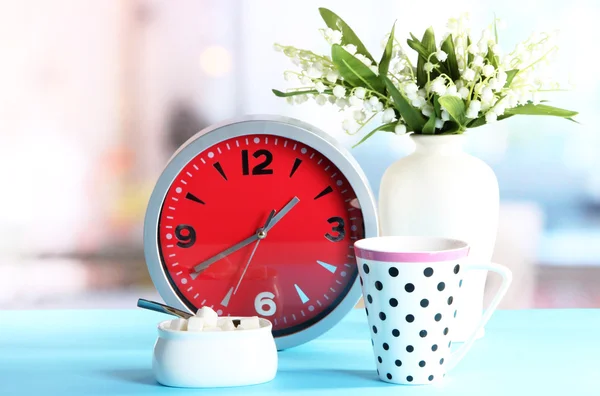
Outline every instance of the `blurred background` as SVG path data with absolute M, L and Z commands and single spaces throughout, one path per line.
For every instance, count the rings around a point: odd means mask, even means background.
M 600 75 L 595 71 L 600 30 L 592 28 L 600 17 L 600 2 L 593 0 L 413 1 L 379 1 L 155 0 L 25 0 L 0 2 L 0 258 L 0 308 L 133 308 L 137 297 L 158 298 L 148 276 L 142 252 L 142 224 L 147 201 L 157 177 L 175 149 L 196 132 L 213 123 L 244 114 L 261 113 L 289 115 L 319 126 L 350 148 L 361 136 L 347 136 L 341 129 L 341 118 L 333 109 L 309 103 L 293 107 L 271 94 L 271 88 L 286 88 L 282 72 L 293 67 L 283 55 L 272 50 L 273 41 L 327 52 L 328 48 L 317 29 L 323 26 L 317 8 L 324 5 L 342 16 L 377 57 L 382 39 L 397 18 L 396 36 L 403 39 L 412 31 L 418 36 L 430 25 L 441 32 L 448 18 L 469 10 L 474 31 L 482 29 L 497 16 L 508 26 L 499 32 L 502 48 L 509 49 L 535 31 L 560 30 L 561 52 L 556 66 L 557 78 L 575 88 L 549 97 L 556 106 L 580 111 L 580 125 L 550 118 L 518 117 L 471 131 L 467 150 L 490 164 L 499 178 L 502 204 L 495 260 L 513 268 L 516 280 L 503 308 L 600 307 L 600 154 L 600 136 L 595 116 L 600 104 Z M 376 195 L 384 168 L 411 151 L 409 140 L 382 132 L 352 151 L 368 176 Z

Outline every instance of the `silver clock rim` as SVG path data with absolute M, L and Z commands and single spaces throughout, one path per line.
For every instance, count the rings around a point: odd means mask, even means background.
M 145 259 L 152 281 L 159 294 L 167 304 L 189 312 L 188 308 L 179 297 L 169 281 L 161 261 L 157 233 L 160 213 L 163 202 L 169 188 L 182 168 L 199 153 L 213 145 L 228 139 L 250 134 L 274 135 L 295 140 L 315 149 L 331 161 L 344 175 L 354 190 L 361 205 L 366 237 L 377 236 L 379 228 L 374 197 L 365 174 L 351 153 L 332 137 L 313 126 L 293 118 L 273 115 L 251 115 L 228 120 L 204 129 L 193 136 L 177 150 L 169 160 L 158 180 L 150 197 L 145 217 L 143 234 Z M 275 338 L 278 350 L 285 349 L 305 343 L 321 335 L 333 327 L 354 307 L 361 297 L 361 288 L 358 275 L 348 292 L 331 312 L 319 321 L 307 328 L 295 333 Z

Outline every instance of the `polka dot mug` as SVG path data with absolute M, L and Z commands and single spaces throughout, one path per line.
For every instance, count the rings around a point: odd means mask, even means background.
M 429 384 L 442 379 L 465 355 L 474 343 L 478 331 L 484 327 L 506 292 L 512 280 L 512 272 L 507 268 L 497 264 L 476 264 L 468 261 L 469 245 L 465 242 L 448 238 L 428 237 L 398 237 L 369 238 L 357 241 L 355 248 L 375 359 L 379 378 L 384 381 L 401 384 Z M 451 351 L 452 330 L 455 319 L 460 313 L 455 308 L 460 300 L 464 273 L 473 269 L 486 269 L 500 274 L 503 278 L 501 286 L 472 335 L 455 352 Z

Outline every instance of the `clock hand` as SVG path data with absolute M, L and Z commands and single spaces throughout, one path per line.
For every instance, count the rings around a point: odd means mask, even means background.
M 214 263 L 242 248 L 260 239 L 260 234 L 266 236 L 266 233 L 290 211 L 300 200 L 296 197 L 293 197 L 282 209 L 277 215 L 274 215 L 275 211 L 272 211 L 264 226 L 253 235 L 249 237 L 229 248 L 202 262 L 193 267 L 193 271 L 190 273 L 190 277 L 194 279 L 204 270 Z
M 259 245 L 261 240 L 265 238 L 267 234 L 266 231 L 269 225 L 272 221 L 276 212 L 275 210 L 272 210 L 265 223 L 263 227 L 262 227 L 257 231 L 257 235 L 258 239 L 247 263 L 233 292 L 234 296 L 235 295 L 250 264 Z

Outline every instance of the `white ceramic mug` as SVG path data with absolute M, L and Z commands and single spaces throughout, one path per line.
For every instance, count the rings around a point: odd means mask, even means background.
M 469 247 L 466 242 L 446 238 L 393 236 L 362 239 L 354 244 L 362 288 L 379 378 L 383 381 L 402 384 L 428 384 L 439 380 L 464 357 L 475 341 L 477 333 L 487 322 L 505 294 L 512 280 L 512 273 L 508 268 L 495 264 L 482 264 L 470 263 L 468 259 Z M 451 352 L 451 335 L 456 316 L 461 314 L 455 310 L 461 298 L 463 275 L 472 269 L 486 269 L 502 275 L 502 284 L 477 327 L 465 342 L 455 352 Z

